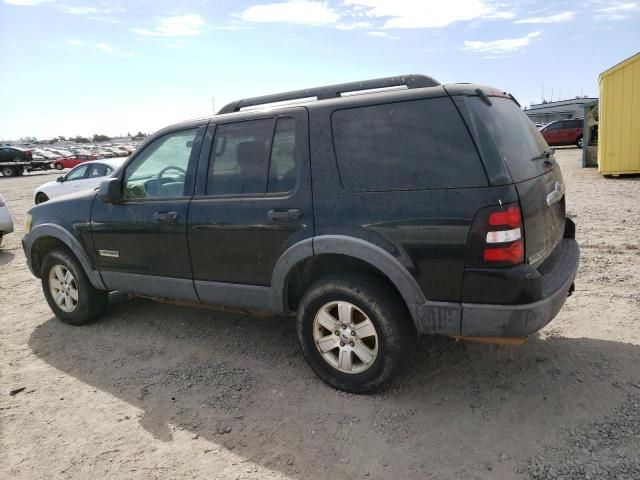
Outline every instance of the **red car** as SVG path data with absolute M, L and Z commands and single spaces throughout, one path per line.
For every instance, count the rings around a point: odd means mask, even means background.
M 583 144 L 583 119 L 569 119 L 567 120 L 561 120 L 550 123 L 540 130 L 543 137 L 550 146 L 575 145 L 579 148 L 582 148 Z
M 61 170 L 65 168 L 71 168 L 82 163 L 93 160 L 99 159 L 99 157 L 95 155 L 72 155 L 67 157 L 56 160 L 53 164 L 57 170 Z

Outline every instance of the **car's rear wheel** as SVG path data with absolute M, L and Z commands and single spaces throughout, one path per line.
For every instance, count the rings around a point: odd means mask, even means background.
M 43 291 L 46 299 L 54 314 L 63 322 L 73 325 L 83 325 L 99 317 L 106 309 L 108 302 L 108 292 L 94 288 L 89 281 L 82 267 L 74 256 L 68 251 L 61 249 L 57 249 L 48 253 L 44 260 L 41 271 L 41 279 Z
M 17 174 L 17 169 L 13 169 L 15 168 L 9 166 L 5 166 L 0 170 L 3 176 L 8 177 L 16 176 Z
M 56 170 L 62 170 L 64 168 L 62 164 L 60 163 L 55 163 L 54 165 Z
M 43 203 L 49 200 L 49 197 L 45 194 L 41 192 L 40 192 L 36 194 L 35 199 L 35 205 Z
M 583 137 L 579 137 L 576 143 L 576 146 L 579 148 L 583 148 Z
M 313 284 L 306 292 L 298 308 L 298 339 L 305 358 L 317 375 L 335 388 L 355 393 L 364 393 L 380 389 L 393 380 L 410 361 L 415 346 L 416 330 L 400 297 L 381 279 L 360 274 L 345 274 L 326 277 Z

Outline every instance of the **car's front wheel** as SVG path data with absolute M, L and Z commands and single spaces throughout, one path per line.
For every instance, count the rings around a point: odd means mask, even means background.
M 579 148 L 583 148 L 583 137 L 579 137 L 576 143 L 576 146 Z
M 44 193 L 42 192 L 38 192 L 35 197 L 35 205 L 43 203 L 49 200 L 48 196 Z
M 74 256 L 66 250 L 56 249 L 47 254 L 42 265 L 41 276 L 42 287 L 46 299 L 54 314 L 63 322 L 74 325 L 82 325 L 96 319 L 105 311 L 108 301 L 108 292 L 94 288 L 89 281 L 82 267 Z
M 308 289 L 299 305 L 297 331 L 300 345 L 306 360 L 318 376 L 335 388 L 355 393 L 363 393 L 381 389 L 397 376 L 409 363 L 415 347 L 416 330 L 401 299 L 386 282 L 376 277 L 357 274 L 344 274 L 327 277 L 318 281 Z
M 62 170 L 64 168 L 62 164 L 60 163 L 55 163 L 54 166 L 56 170 Z

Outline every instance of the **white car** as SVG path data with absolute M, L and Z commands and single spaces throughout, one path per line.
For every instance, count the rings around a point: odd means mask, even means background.
M 126 159 L 104 159 L 85 162 L 75 167 L 63 176 L 57 178 L 56 181 L 48 182 L 38 187 L 34 190 L 34 200 L 37 205 L 50 199 L 75 192 L 97 188 L 103 180 L 109 176 L 123 164 Z
M 0 246 L 2 243 L 3 235 L 13 232 L 13 223 L 11 215 L 7 205 L 2 195 L 0 195 Z

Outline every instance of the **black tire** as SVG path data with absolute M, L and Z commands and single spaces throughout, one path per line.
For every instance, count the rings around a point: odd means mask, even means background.
M 42 192 L 38 192 L 35 197 L 35 204 L 37 205 L 45 202 L 49 200 L 49 197 L 45 194 Z
M 582 136 L 578 138 L 576 142 L 576 146 L 579 148 L 583 148 L 583 138 Z
M 25 171 L 24 168 L 21 168 L 17 170 L 17 173 L 16 171 L 17 176 L 21 176 L 24 175 Z
M 17 171 L 14 167 L 6 166 L 0 170 L 3 176 L 8 177 L 12 177 L 17 175 Z
M 64 167 L 63 166 L 61 163 L 55 163 L 54 165 L 56 170 L 63 170 Z
M 364 393 L 380 390 L 396 377 L 410 362 L 414 352 L 417 334 L 404 302 L 392 289 L 387 282 L 374 276 L 352 273 L 328 276 L 314 283 L 305 293 L 298 308 L 297 319 L 297 333 L 299 343 L 305 358 L 316 374 L 326 382 L 335 388 L 353 393 Z M 377 334 L 377 354 L 371 365 L 363 371 L 356 373 L 346 373 L 338 369 L 327 360 L 321 354 L 314 338 L 314 319 L 323 307 L 335 301 L 349 302 L 367 316 L 372 322 Z
M 82 267 L 75 257 L 69 251 L 62 249 L 55 249 L 48 253 L 43 262 L 41 272 L 41 282 L 45 297 L 52 311 L 62 322 L 77 326 L 91 322 L 103 314 L 108 304 L 108 292 L 94 288 L 89 281 Z M 70 272 L 73 278 L 78 294 L 77 302 L 72 312 L 64 311 L 56 302 L 52 296 L 49 279 L 51 271 L 55 266 L 62 266 Z

